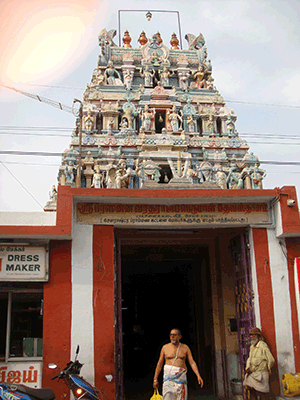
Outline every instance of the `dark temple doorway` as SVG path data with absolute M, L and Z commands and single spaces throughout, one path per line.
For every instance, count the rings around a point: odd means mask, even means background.
M 154 372 L 158 359 L 161 347 L 169 341 L 169 333 L 172 328 L 180 328 L 182 332 L 182 342 L 189 346 L 202 376 L 205 377 L 205 393 L 199 389 L 194 373 L 188 365 L 188 380 L 189 398 L 213 394 L 214 379 L 213 332 L 212 304 L 208 246 L 177 246 L 167 245 L 141 246 L 123 245 L 121 249 L 122 315 L 124 399 L 134 399 L 149 400 L 153 393 L 152 384 Z M 160 393 L 162 388 L 162 372 L 160 378 Z

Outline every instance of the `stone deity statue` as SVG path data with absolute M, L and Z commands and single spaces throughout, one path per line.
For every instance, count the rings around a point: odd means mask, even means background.
M 151 111 L 149 111 L 149 108 L 147 104 L 145 104 L 144 108 L 144 112 L 140 113 L 140 117 L 142 121 L 142 125 L 146 132 L 151 130 L 151 126 L 153 120 L 154 122 L 155 114 L 156 112 L 154 108 L 151 109 Z
M 178 73 L 179 83 L 179 87 L 184 91 L 186 91 L 188 88 L 190 75 L 189 71 L 185 71 L 187 72 L 180 72 Z
M 172 110 L 171 114 L 169 109 L 167 112 L 167 117 L 170 122 L 172 128 L 172 132 L 178 132 L 179 130 L 179 122 L 182 123 L 182 119 L 180 115 L 176 112 L 176 106 L 174 105 L 172 109 Z
M 188 132 L 191 133 L 195 133 L 196 131 L 196 123 L 193 118 L 192 115 L 189 115 L 186 122 L 188 126 Z
M 74 181 L 74 163 L 71 161 L 69 161 L 68 165 L 67 165 L 65 170 L 66 182 L 68 184 L 72 184 Z
M 242 171 L 240 175 L 240 186 L 243 186 L 238 188 L 251 189 L 252 189 L 252 180 L 251 178 L 252 170 L 249 164 L 246 164 Z
M 106 77 L 108 86 L 109 85 L 122 85 L 122 82 L 121 77 L 118 71 L 114 68 L 113 63 L 114 62 L 110 61 L 109 60 L 107 68 L 105 69 L 104 74 Z
M 90 108 L 89 110 L 88 108 L 87 115 L 84 119 L 84 125 L 86 130 L 90 132 L 91 131 L 94 129 L 95 120 L 94 116 L 92 116 Z
M 227 177 L 225 172 L 224 171 L 222 166 L 220 166 L 217 170 L 215 174 L 216 178 L 216 182 L 219 187 L 223 189 L 227 189 Z
M 229 189 L 235 189 L 239 188 L 240 184 L 241 184 L 240 179 L 240 174 L 238 166 L 234 163 L 231 163 L 226 181 Z
M 193 78 L 195 79 L 195 82 L 192 82 L 191 87 L 200 88 L 206 87 L 205 86 L 205 79 L 204 79 L 207 72 L 207 69 L 203 66 L 205 65 L 200 65 L 197 71 L 193 74 Z
M 50 192 L 49 191 L 49 195 L 50 201 L 55 202 L 57 201 L 57 191 L 55 187 L 55 185 L 53 185 Z
M 155 73 L 152 69 L 152 73 L 150 70 L 148 65 L 147 64 L 143 73 L 141 72 L 142 70 L 140 69 L 140 76 L 144 78 L 144 86 L 147 87 L 153 87 L 153 78 L 155 74 Z
M 250 176 L 251 176 L 252 184 L 253 189 L 262 189 L 262 181 L 266 174 L 267 173 L 263 170 L 259 168 L 258 164 L 255 164 L 255 166 Z
M 124 75 L 124 84 L 126 88 L 127 89 L 131 89 L 133 79 L 133 75 L 134 75 L 133 71 L 127 70 L 125 74 Z
M 173 75 L 174 74 L 174 70 L 171 74 L 168 70 L 166 66 L 164 66 L 162 71 L 159 71 L 160 80 L 161 84 L 161 86 L 169 86 L 169 77 Z
M 94 173 L 91 187 L 98 188 L 103 188 L 104 186 L 104 179 L 103 175 L 100 170 L 100 168 L 101 167 L 97 166 L 95 168 L 95 173 Z

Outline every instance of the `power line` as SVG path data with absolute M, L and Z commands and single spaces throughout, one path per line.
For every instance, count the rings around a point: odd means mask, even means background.
M 54 137 L 70 137 L 70 133 L 69 135 L 58 134 L 42 133 L 17 133 L 19 132 L 12 133 L 0 132 L 0 135 L 7 135 L 30 136 L 38 136 L 42 138 L 47 136 Z
M 12 161 L 5 161 L 5 164 L 24 165 L 42 167 L 46 167 L 50 166 L 51 167 L 55 167 L 57 168 L 61 165 L 59 164 L 40 163 L 32 163 Z M 268 171 L 267 174 L 276 174 L 280 173 L 289 174 L 299 174 L 300 172 L 300 171 L 287 171 L 289 172 L 283 171 Z
M 9 161 L 5 161 L 5 165 L 6 164 L 23 165 L 36 166 L 42 167 L 47 166 L 59 167 L 61 165 L 59 164 L 40 163 L 29 163 L 23 162 Z
M 262 103 L 246 101 L 232 100 L 225 99 L 223 100 L 227 103 L 232 103 L 249 105 L 264 106 L 272 107 L 285 108 L 291 108 L 300 109 L 300 106 L 298 105 L 277 104 L 273 103 Z M 14 83 L 17 84 L 24 85 L 28 85 L 40 87 L 56 88 L 72 90 L 85 90 L 85 88 L 67 87 L 62 86 L 46 85 L 37 84 L 23 83 Z M 33 98 L 38 99 L 39 96 L 30 94 L 0 83 L 0 85 L 7 88 Z M 57 103 L 51 100 L 47 99 L 44 99 L 52 103 Z M 68 108 L 72 109 L 71 107 L 65 106 L 63 107 L 68 107 Z M 71 112 L 73 111 L 67 111 L 66 109 L 63 111 Z M 49 103 L 47 104 L 56 106 L 55 105 Z M 56 108 L 61 108 L 62 110 L 61 106 Z M 39 98 L 43 99 L 42 97 Z
M 233 103 L 250 105 L 265 106 L 275 107 L 288 108 L 294 108 L 299 109 L 300 107 L 300 106 L 294 105 L 277 104 L 271 103 L 262 103 L 250 102 L 234 100 L 230 100 L 226 99 L 227 100 L 223 100 L 227 103 Z
M 0 162 L 3 166 L 13 177 L 21 186 L 34 200 L 42 209 L 43 211 L 43 207 L 36 199 L 27 189 L 13 174 L 1 160 Z
M 0 126 L 0 130 L 4 129 L 7 130 L 29 130 L 48 131 L 54 131 L 52 130 L 59 131 L 68 131 L 74 129 L 70 127 L 41 127 L 23 126 Z
M 14 91 L 18 93 L 22 94 L 33 99 L 37 100 L 41 102 L 59 109 L 73 114 L 73 108 L 62 104 L 62 103 L 54 101 L 50 99 L 37 95 L 22 91 L 9 86 L 4 85 L 0 83 L 0 87 L 1 86 Z
M 64 153 L 44 152 L 35 152 L 19 151 L 11 150 L 13 151 L 7 150 L 0 150 L 0 154 L 7 155 L 18 155 L 25 156 L 23 155 L 34 156 L 57 157 L 62 157 Z M 260 160 L 259 161 L 260 164 L 281 165 L 295 165 L 300 166 L 300 162 L 294 161 L 274 161 L 268 160 L 264 161 Z
M 68 89 L 75 90 L 85 90 L 85 88 L 77 87 L 70 87 L 55 85 L 48 85 L 38 84 L 28 83 L 12 82 L 12 84 L 26 85 L 29 86 L 43 87 L 54 88 Z
M 59 157 L 60 157 L 64 154 L 63 153 L 39 152 L 34 152 L 18 151 L 0 150 L 0 154 L 13 155 L 21 155 L 36 156 Z

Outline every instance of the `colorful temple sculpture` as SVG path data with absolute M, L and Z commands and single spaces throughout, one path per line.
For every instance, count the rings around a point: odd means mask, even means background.
M 158 32 L 148 39 L 143 31 L 138 40 L 140 48 L 131 47 L 131 38 L 127 30 L 124 35 L 122 48 L 118 46 L 112 41 L 117 31 L 103 29 L 99 36 L 100 54 L 97 67 L 93 72 L 91 82 L 87 85 L 83 95 L 81 118 L 78 118 L 69 149 L 64 152 L 58 176 L 59 184 L 75 187 L 99 188 L 184 188 L 261 189 L 265 171 L 260 168 L 259 159 L 249 149 L 247 142 L 240 137 L 235 126 L 237 117 L 233 109 L 227 107 L 223 98 L 214 85 L 211 60 L 207 59 L 207 51 L 202 33 L 197 37 L 191 34 L 185 36 L 189 46 L 188 50 L 180 50 L 176 34 L 172 35 L 170 45 L 166 46 Z

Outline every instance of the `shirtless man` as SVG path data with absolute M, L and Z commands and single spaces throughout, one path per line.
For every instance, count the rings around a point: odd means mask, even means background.
M 158 388 L 158 377 L 164 365 L 164 372 L 163 395 L 164 400 L 187 400 L 187 374 L 186 359 L 188 361 L 197 378 L 199 385 L 203 388 L 203 381 L 201 377 L 196 363 L 193 358 L 190 350 L 187 345 L 180 343 L 181 336 L 181 331 L 178 329 L 172 329 L 170 333 L 170 343 L 163 346 L 160 355 L 155 371 L 153 383 L 154 390 Z

